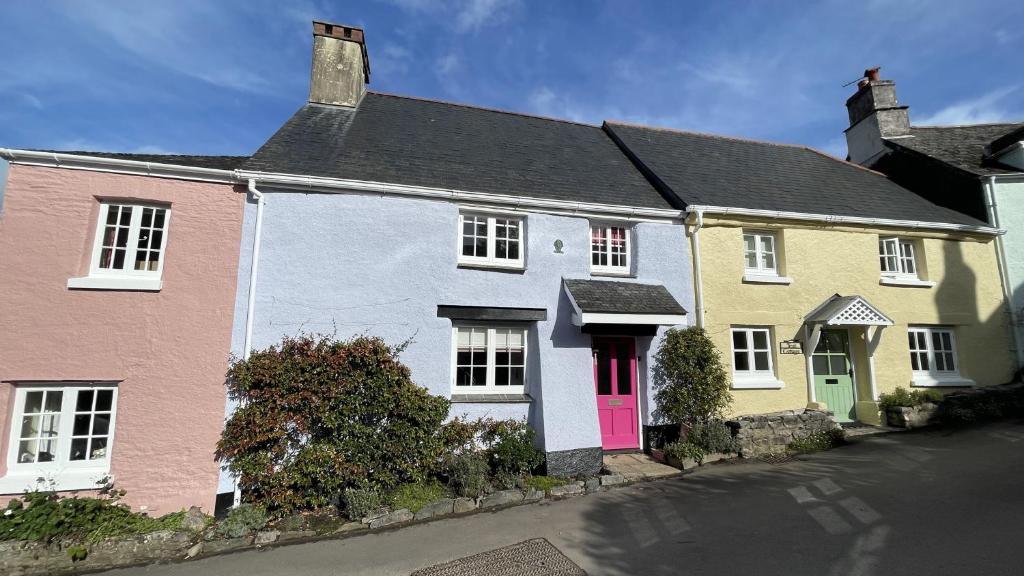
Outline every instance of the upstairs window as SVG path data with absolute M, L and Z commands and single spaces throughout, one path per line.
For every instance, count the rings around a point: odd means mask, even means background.
M 524 222 L 522 218 L 484 215 L 460 214 L 460 249 L 458 261 L 463 264 L 515 268 L 523 268 L 523 232 Z
M 112 203 L 101 204 L 90 275 L 159 276 L 162 270 L 164 249 L 166 244 L 166 232 L 170 211 L 168 207 Z
M 591 270 L 596 273 L 625 274 L 630 274 L 630 229 L 621 226 L 594 224 L 591 228 Z
M 911 240 L 898 238 L 881 238 L 879 242 L 880 269 L 883 276 L 910 278 L 918 278 L 918 268 L 915 256 L 915 249 L 914 244 Z
M 773 276 L 778 275 L 778 268 L 776 250 L 776 235 L 769 232 L 752 231 L 743 233 L 744 251 L 744 269 L 746 274 L 759 275 L 768 275 Z

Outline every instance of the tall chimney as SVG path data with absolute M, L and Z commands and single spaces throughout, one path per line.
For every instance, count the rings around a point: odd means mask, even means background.
M 354 107 L 359 103 L 363 96 L 370 78 L 370 70 L 363 29 L 355 27 L 318 21 L 313 21 L 313 47 L 309 102 L 313 103 Z
M 900 106 L 896 98 L 895 83 L 890 80 L 880 80 L 878 67 L 865 70 L 863 79 L 858 82 L 858 91 L 846 101 L 850 125 L 845 131 L 850 161 L 866 165 L 872 164 L 885 149 L 882 139 L 910 135 L 910 129 L 908 106 Z

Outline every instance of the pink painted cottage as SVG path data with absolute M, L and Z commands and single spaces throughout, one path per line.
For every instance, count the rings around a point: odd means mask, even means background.
M 106 478 L 125 491 L 128 504 L 158 515 L 195 504 L 213 512 L 219 469 L 213 453 L 223 425 L 225 398 L 224 377 L 228 362 L 245 187 L 232 186 L 232 171 L 243 158 L 34 152 L 0 149 L 0 500 L 36 487 L 71 492 L 94 491 Z

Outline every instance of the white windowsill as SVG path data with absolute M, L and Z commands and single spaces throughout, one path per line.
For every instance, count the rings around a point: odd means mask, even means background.
M 732 389 L 780 389 L 784 387 L 784 382 L 772 376 L 750 376 L 738 377 L 733 375 Z
M 525 264 L 521 262 L 511 263 L 504 263 L 483 261 L 463 260 L 458 260 L 457 267 L 468 268 L 504 270 L 517 271 L 525 271 Z
M 38 470 L 34 472 L 22 471 L 9 471 L 4 477 L 0 478 L 0 494 L 20 494 L 27 491 L 40 490 L 70 491 L 81 490 L 98 490 L 103 486 L 99 483 L 106 479 L 108 484 L 112 479 L 108 469 L 93 469 L 74 470 Z
M 591 270 L 591 274 L 595 276 L 602 276 L 625 277 L 632 277 L 633 275 L 630 270 L 592 267 Z
M 935 286 L 937 282 L 922 280 L 917 278 L 903 277 L 888 277 L 884 276 L 880 278 L 880 285 L 891 286 L 930 288 Z
M 774 284 L 782 284 L 787 285 L 792 283 L 792 278 L 784 276 L 746 272 L 742 277 L 743 282 L 751 283 Z
M 975 381 L 970 379 L 964 378 L 958 375 L 913 374 L 911 384 L 912 387 L 972 387 L 976 385 Z
M 151 278 L 143 277 L 117 276 L 85 276 L 87 277 L 70 278 L 67 282 L 67 288 L 74 289 L 115 290 L 140 291 L 158 291 L 162 289 L 162 280 L 158 277 Z

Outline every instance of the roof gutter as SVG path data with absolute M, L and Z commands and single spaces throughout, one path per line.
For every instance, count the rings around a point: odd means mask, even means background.
M 974 225 L 889 219 L 804 213 L 796 212 L 741 208 L 696 205 L 688 206 L 689 211 L 725 215 L 747 216 L 765 218 L 818 222 L 834 225 L 840 225 L 845 224 L 867 226 L 877 226 L 970 233 L 997 236 L 1004 235 L 1006 231 L 995 227 Z
M 61 153 L 0 148 L 0 157 L 16 164 L 73 169 L 178 179 L 230 183 L 236 183 L 235 171 L 128 160 Z
M 645 208 L 606 204 L 541 199 L 530 197 L 471 192 L 459 190 L 355 180 L 246 171 L 235 171 L 239 178 L 285 188 L 331 192 L 356 192 L 447 200 L 452 202 L 491 205 L 518 210 L 543 210 L 561 213 L 615 217 L 636 221 L 680 221 L 687 215 L 684 211 L 673 209 Z
M 1018 370 L 1024 367 L 1024 360 L 1019 340 L 1017 315 L 1012 299 L 1010 279 L 1005 247 L 1003 237 L 996 237 L 995 242 L 997 264 L 1004 300 L 1006 304 L 1010 322 L 1010 331 L 1013 344 L 1013 348 Z M 996 177 L 991 176 L 982 181 L 982 185 L 989 222 L 996 227 L 1000 226 L 995 193 Z

